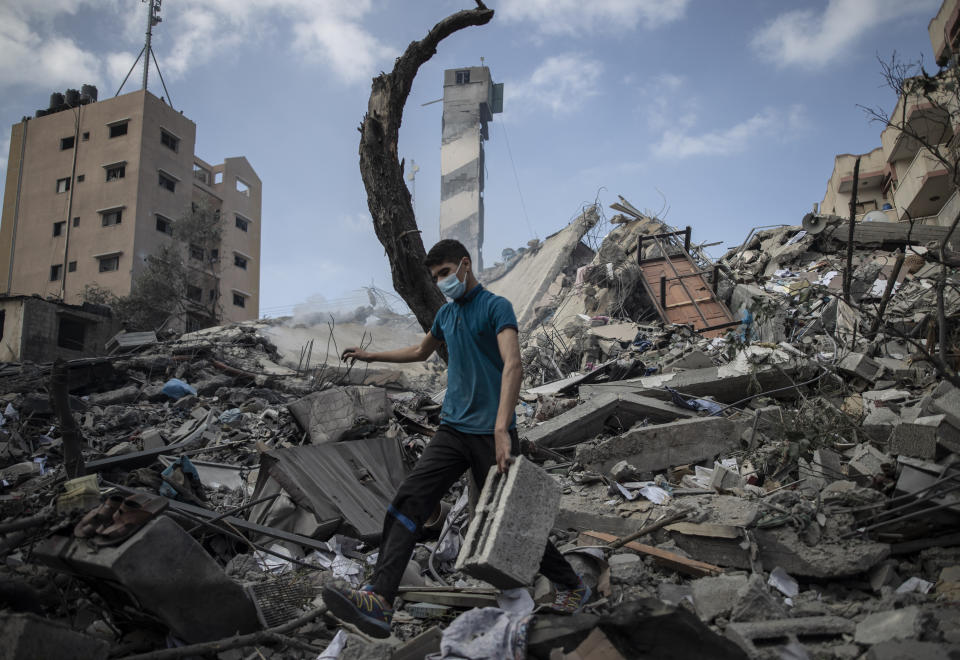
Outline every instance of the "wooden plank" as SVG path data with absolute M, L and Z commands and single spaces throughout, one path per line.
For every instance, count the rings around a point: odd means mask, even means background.
M 480 607 L 497 606 L 497 599 L 495 594 L 469 593 L 460 593 L 448 591 L 401 590 L 404 600 L 410 602 L 420 602 L 436 604 L 465 609 Z
M 650 556 L 659 564 L 688 575 L 699 577 L 718 575 L 724 571 L 721 567 L 704 562 L 688 559 L 677 554 L 648 545 L 636 542 L 630 542 L 623 546 L 642 554 Z M 594 531 L 584 531 L 580 535 L 593 539 L 609 543 L 617 540 L 618 536 Z

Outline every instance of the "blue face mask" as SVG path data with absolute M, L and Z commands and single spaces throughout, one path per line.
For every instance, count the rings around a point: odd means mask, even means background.
M 457 277 L 463 264 L 462 260 L 456 271 L 437 283 L 440 290 L 444 295 L 452 300 L 456 300 L 464 295 L 466 288 L 466 284 Z

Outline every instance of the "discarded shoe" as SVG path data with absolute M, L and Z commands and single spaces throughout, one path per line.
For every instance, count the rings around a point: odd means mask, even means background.
M 124 497 L 119 494 L 112 494 L 99 505 L 93 508 L 84 515 L 78 524 L 74 527 L 74 536 L 77 538 L 90 538 L 94 536 L 100 528 L 112 524 L 114 514 L 123 501 Z
M 136 493 L 123 500 L 118 509 L 114 512 L 111 524 L 98 528 L 96 535 L 92 539 L 94 544 L 102 547 L 118 545 L 130 537 L 145 524 L 167 508 L 169 502 L 165 498 L 152 496 L 142 493 Z
M 354 625 L 363 632 L 377 638 L 388 638 L 391 633 L 390 627 L 393 611 L 386 599 L 376 593 L 369 587 L 355 590 L 344 582 L 336 581 L 324 586 L 322 591 L 323 601 L 334 615 L 340 620 Z
M 579 581 L 578 586 L 571 589 L 565 588 L 561 585 L 555 583 L 556 594 L 552 605 L 548 609 L 554 612 L 565 614 L 574 614 L 578 612 L 586 605 L 590 598 L 591 594 L 591 590 L 589 586 L 584 583 L 582 577 L 578 576 Z

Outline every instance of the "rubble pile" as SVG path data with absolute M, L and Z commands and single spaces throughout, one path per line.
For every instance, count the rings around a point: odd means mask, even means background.
M 948 658 L 960 653 L 960 390 L 957 386 L 960 302 L 955 255 L 935 228 L 858 226 L 853 236 L 850 294 L 842 293 L 850 235 L 844 223 L 756 230 L 715 264 L 687 235 L 621 202 L 610 223 L 592 206 L 564 229 L 488 272 L 488 287 L 516 302 L 526 377 L 516 413 L 525 456 L 512 470 L 538 470 L 480 493 L 463 478 L 428 521 L 404 576 L 390 640 L 373 642 L 326 616 L 319 589 L 332 578 L 362 585 L 375 564 L 383 516 L 400 482 L 440 423 L 441 385 L 354 365 L 284 366 L 267 323 L 209 329 L 165 340 L 118 342 L 126 353 L 56 365 L 4 365 L 0 373 L 0 525 L 2 646 L 10 657 L 423 658 L 427 657 L 633 658 Z M 538 559 L 514 537 L 483 545 L 469 524 L 474 511 L 497 520 L 486 527 L 546 532 L 597 594 L 582 613 L 566 617 L 541 611 L 554 589 L 544 577 L 518 588 Z M 68 370 L 69 396 L 65 405 L 51 385 L 58 368 Z M 679 268 L 682 261 L 696 271 L 650 278 L 652 268 Z M 81 469 L 68 459 L 79 441 Z

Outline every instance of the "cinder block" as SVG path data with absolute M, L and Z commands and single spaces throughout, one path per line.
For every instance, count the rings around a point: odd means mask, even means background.
M 858 377 L 870 382 L 875 382 L 881 367 L 879 363 L 863 354 L 859 353 L 851 353 L 842 359 L 838 365 L 838 369 L 842 372 L 852 376 Z
M 817 617 L 803 617 L 770 621 L 733 623 L 729 624 L 726 629 L 726 635 L 746 652 L 750 658 L 759 658 L 762 652 L 757 643 L 766 651 L 774 644 L 781 641 L 784 646 L 791 641 L 802 643 L 807 637 L 819 642 L 830 637 L 852 634 L 856 626 L 853 621 L 835 616 L 819 616 Z
M 480 496 L 478 504 L 456 563 L 456 568 L 500 588 L 513 588 L 529 584 L 538 570 L 557 512 L 560 496 L 560 488 L 553 478 L 523 456 L 517 458 L 505 475 L 497 472 L 496 466 L 491 467 Z
M 954 447 L 960 446 L 960 431 L 952 426 L 944 414 L 918 417 L 915 421 L 902 423 L 894 427 L 889 440 L 889 452 L 896 455 L 903 455 L 928 460 L 932 460 Z

